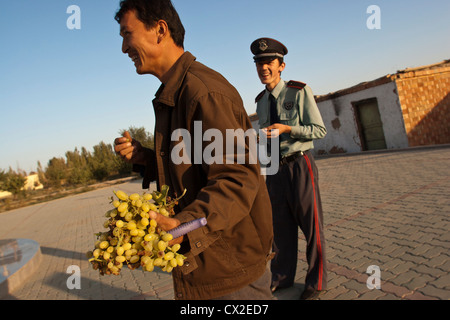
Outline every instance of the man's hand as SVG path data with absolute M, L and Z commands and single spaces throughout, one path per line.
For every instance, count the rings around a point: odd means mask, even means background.
M 130 163 L 135 164 L 146 165 L 144 148 L 142 146 L 138 141 L 132 139 L 128 131 L 125 131 L 124 136 L 115 139 L 115 145 L 114 149 L 117 154 L 122 157 L 123 160 Z
M 154 219 L 157 223 L 160 228 L 165 231 L 169 231 L 179 226 L 181 223 L 178 219 L 166 217 L 160 214 L 153 211 L 149 211 L 149 213 L 150 219 Z M 174 239 L 169 242 L 169 246 L 171 246 L 175 244 L 181 244 L 183 240 L 184 236 L 182 236 L 175 239 Z
M 280 137 L 279 136 L 284 133 L 289 133 L 291 132 L 291 128 L 290 126 L 278 123 L 276 123 L 264 129 L 263 130 L 263 131 L 266 135 L 268 139 Z

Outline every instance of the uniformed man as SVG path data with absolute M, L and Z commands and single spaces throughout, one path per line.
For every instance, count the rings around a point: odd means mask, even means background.
M 272 274 L 272 290 L 293 286 L 297 263 L 298 225 L 304 234 L 307 242 L 306 252 L 308 267 L 305 283 L 305 288 L 300 299 L 315 299 L 326 289 L 327 281 L 325 250 L 325 239 L 323 229 L 323 216 L 319 188 L 318 171 L 312 154 L 313 140 L 323 138 L 326 134 L 326 129 L 315 101 L 311 88 L 302 82 L 294 81 L 284 82 L 280 76 L 285 67 L 284 57 L 289 50 L 279 41 L 268 38 L 262 38 L 252 42 L 251 47 L 258 75 L 265 88 L 256 98 L 260 129 L 264 129 L 268 139 L 279 137 L 280 166 L 277 174 L 268 176 L 266 181 L 272 203 L 274 232 L 274 250 L 276 254 L 271 264 Z

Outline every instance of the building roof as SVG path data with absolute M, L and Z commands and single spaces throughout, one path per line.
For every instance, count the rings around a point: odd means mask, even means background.
M 367 89 L 391 82 L 401 79 L 411 78 L 435 73 L 438 72 L 450 72 L 450 59 L 441 62 L 429 65 L 412 68 L 408 68 L 403 70 L 397 71 L 397 74 L 389 74 L 374 80 L 360 83 L 354 86 L 324 95 L 319 95 L 315 96 L 316 102 L 320 102 L 328 100 Z
M 330 100 L 349 94 L 364 90 L 398 80 L 410 78 L 432 74 L 440 72 L 450 72 L 450 59 L 437 63 L 418 67 L 410 68 L 405 68 L 407 69 L 397 71 L 397 73 L 393 74 L 389 74 L 374 80 L 363 82 L 351 87 L 334 92 L 323 95 L 316 95 L 315 98 L 317 103 L 328 100 Z M 258 117 L 256 113 L 249 115 L 251 121 L 257 121 Z

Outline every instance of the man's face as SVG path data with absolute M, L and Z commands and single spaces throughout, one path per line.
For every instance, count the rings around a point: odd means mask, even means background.
M 271 84 L 276 84 L 280 81 L 281 77 L 281 73 L 285 67 L 285 63 L 280 64 L 280 61 L 277 59 L 270 61 L 266 61 L 256 62 L 256 67 L 258 75 L 262 83 L 270 87 Z
M 154 74 L 159 61 L 159 57 L 161 57 L 160 49 L 158 45 L 158 36 L 156 28 L 147 29 L 144 23 L 138 19 L 134 10 L 125 13 L 120 22 L 120 34 L 123 38 L 122 51 L 130 57 L 134 63 L 138 74 Z

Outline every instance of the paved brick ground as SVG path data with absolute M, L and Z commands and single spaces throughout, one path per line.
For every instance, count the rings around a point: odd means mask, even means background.
M 319 158 L 320 183 L 325 215 L 329 281 L 327 290 L 320 298 L 326 300 L 349 300 L 450 299 L 450 145 L 434 148 L 417 148 L 401 151 Z M 0 239 L 26 238 L 35 240 L 41 244 L 42 259 L 38 270 L 30 276 L 24 284 L 3 299 L 55 299 L 59 300 L 110 299 L 128 299 L 173 300 L 172 282 L 170 274 L 160 272 L 146 273 L 124 269 L 120 277 L 101 276 L 89 266 L 84 253 L 91 248 L 95 238 L 93 234 L 101 230 L 105 213 L 109 208 L 108 199 L 114 190 L 121 189 L 128 192 L 141 191 L 140 180 L 0 214 Z M 304 253 L 305 242 L 300 232 L 299 237 L 299 257 L 295 287 L 277 292 L 276 297 L 281 300 L 297 299 L 303 288 L 306 265 Z M 66 271 L 70 265 L 78 265 L 82 271 L 81 290 L 68 290 L 66 283 L 69 276 Z M 369 290 L 366 283 L 369 276 L 367 267 L 377 265 L 381 272 L 381 289 Z

